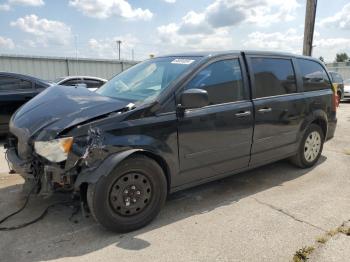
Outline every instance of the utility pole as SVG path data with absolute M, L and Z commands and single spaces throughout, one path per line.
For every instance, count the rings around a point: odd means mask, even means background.
M 118 55 L 119 53 L 118 58 L 120 61 L 121 59 L 121 45 L 122 41 L 120 40 L 118 40 L 116 41 L 118 49 Z
M 306 7 L 305 19 L 304 36 L 303 51 L 303 55 L 308 56 L 312 56 L 313 38 L 315 21 L 317 5 L 317 0 L 307 0 Z
M 134 49 L 130 50 L 132 51 L 132 61 L 134 61 Z

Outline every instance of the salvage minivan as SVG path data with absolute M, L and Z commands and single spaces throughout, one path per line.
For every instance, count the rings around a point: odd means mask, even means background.
M 25 185 L 37 185 L 36 193 L 45 195 L 57 191 L 71 191 L 85 201 L 93 217 L 106 228 L 119 232 L 127 232 L 143 227 L 154 219 L 165 202 L 168 194 L 287 158 L 301 168 L 309 168 L 317 163 L 323 148 L 323 143 L 334 136 L 337 121 L 336 114 L 336 96 L 327 70 L 321 62 L 314 58 L 274 52 L 228 52 L 196 53 L 162 56 L 144 61 L 117 75 L 95 92 L 90 92 L 86 88 L 57 86 L 48 88 L 19 109 L 12 117 L 6 155 L 13 168 L 26 179 Z

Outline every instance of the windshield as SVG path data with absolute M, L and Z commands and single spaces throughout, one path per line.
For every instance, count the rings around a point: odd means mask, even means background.
M 194 65 L 199 59 L 198 57 L 165 57 L 161 58 L 157 58 L 145 61 L 132 67 L 116 76 L 99 88 L 96 92 L 101 95 L 121 99 L 127 100 L 134 103 L 137 102 L 151 102 L 176 79 L 189 67 Z

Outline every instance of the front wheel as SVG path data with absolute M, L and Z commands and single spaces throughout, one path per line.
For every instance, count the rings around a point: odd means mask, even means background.
M 302 168 L 306 168 L 311 167 L 317 162 L 321 154 L 323 149 L 324 139 L 324 135 L 322 130 L 320 126 L 313 124 L 312 123 L 306 131 L 302 140 L 299 146 L 298 153 L 290 159 L 296 165 Z
M 142 155 L 137 155 L 129 158 L 120 163 L 109 175 L 100 178 L 96 184 L 89 185 L 87 193 L 87 200 L 90 211 L 93 216 L 101 225 L 110 230 L 122 233 L 133 231 L 146 225 L 152 221 L 157 215 L 165 202 L 167 194 L 167 184 L 165 175 L 162 169 L 154 160 Z

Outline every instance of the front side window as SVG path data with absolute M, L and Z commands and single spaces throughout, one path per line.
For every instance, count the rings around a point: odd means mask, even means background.
M 138 102 L 148 102 L 152 101 L 163 91 L 168 87 L 186 71 L 190 67 L 196 64 L 199 59 L 198 57 L 159 57 L 161 58 L 156 58 L 145 61 L 134 66 L 119 74 L 110 80 L 96 91 L 99 94 L 110 97 L 126 100 L 133 103 Z
M 2 91 L 7 90 L 5 91 L 16 90 L 23 90 L 32 89 L 32 83 L 29 81 L 24 80 L 16 78 L 4 76 L 2 77 L 0 77 L 0 90 Z
M 291 59 L 269 58 L 252 58 L 251 62 L 254 75 L 255 93 L 255 98 L 274 96 L 279 95 L 283 95 L 297 92 L 296 79 Z
M 202 70 L 187 84 L 186 89 L 191 89 L 196 88 L 206 90 L 208 94 L 209 100 L 209 105 L 219 104 L 238 101 L 243 100 L 245 97 L 241 71 L 240 64 L 238 59 L 230 59 L 228 60 L 219 61 L 211 64 Z
M 326 72 L 322 66 L 318 63 L 314 61 L 305 59 L 298 59 L 298 62 L 302 76 L 304 91 L 313 91 L 318 90 L 327 89 L 331 88 L 330 80 L 329 79 Z

